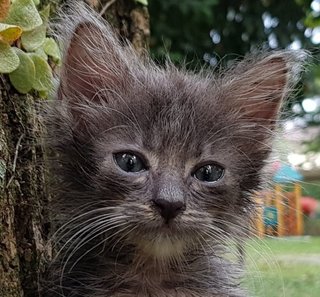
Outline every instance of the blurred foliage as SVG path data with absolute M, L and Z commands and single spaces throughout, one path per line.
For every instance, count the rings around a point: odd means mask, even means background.
M 151 51 L 154 57 L 159 63 L 163 63 L 167 56 L 176 64 L 186 63 L 187 67 L 192 68 L 208 63 L 214 67 L 226 64 L 229 60 L 240 57 L 254 49 L 280 49 L 287 48 L 296 49 L 301 48 L 309 50 L 312 54 L 308 64 L 308 70 L 297 87 L 297 91 L 293 99 L 288 103 L 286 116 L 293 116 L 300 121 L 300 126 L 320 125 L 320 107 L 313 112 L 307 112 L 304 108 L 302 103 L 304 98 L 320 94 L 320 58 L 318 45 L 320 42 L 320 0 L 245 0 L 241 1 L 229 0 L 190 0 L 178 1 L 174 0 L 158 1 L 149 1 L 151 28 Z M 313 150 L 320 150 L 320 140 L 317 145 L 313 143 Z M 317 33 L 317 41 L 311 39 Z
M 226 0 L 187 0 L 181 1 L 168 0 L 164 1 L 150 1 L 149 6 L 151 17 L 151 27 L 152 33 L 151 48 L 155 57 L 161 61 L 168 51 L 172 60 L 179 63 L 186 57 L 186 61 L 190 62 L 196 57 L 215 64 L 216 60 L 230 54 L 243 55 L 255 47 L 272 48 L 285 48 L 295 41 L 305 48 L 309 48 L 312 44 L 309 36 L 305 34 L 307 20 L 310 26 L 315 26 L 319 19 L 312 16 L 310 5 L 312 0 L 246 0 L 242 1 Z M 227 59 L 233 57 L 228 55 Z

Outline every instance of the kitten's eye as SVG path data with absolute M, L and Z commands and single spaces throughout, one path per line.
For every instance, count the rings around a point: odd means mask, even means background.
M 123 170 L 127 172 L 134 172 L 132 173 L 140 172 L 146 170 L 146 166 L 140 157 L 132 153 L 126 153 L 120 152 L 122 153 L 118 153 L 114 154 L 114 158 L 118 166 Z
M 198 169 L 194 172 L 193 176 L 199 180 L 205 182 L 214 182 L 219 180 L 223 176 L 224 172 L 224 168 L 221 166 L 217 164 L 208 164 Z

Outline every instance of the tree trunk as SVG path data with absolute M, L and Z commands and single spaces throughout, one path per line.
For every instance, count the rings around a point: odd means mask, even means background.
M 48 205 L 50 195 L 46 185 L 45 154 L 41 142 L 41 133 L 42 129 L 38 116 L 39 99 L 36 94 L 30 95 L 19 95 L 10 84 L 6 76 L 0 74 L 0 297 L 37 297 L 38 286 L 37 277 L 45 267 L 44 254 L 50 253 L 50 248 L 47 243 L 50 226 L 50 213 Z M 133 0 L 111 0 L 105 1 L 89 0 L 89 4 L 97 10 L 103 12 L 103 16 L 118 29 L 119 34 L 130 40 L 138 52 L 142 53 L 148 44 L 149 30 L 149 22 L 147 9 Z M 51 0 L 56 8 L 58 1 Z M 51 1 L 42 1 L 43 5 Z

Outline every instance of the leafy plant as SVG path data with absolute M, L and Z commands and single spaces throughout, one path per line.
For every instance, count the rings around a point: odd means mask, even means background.
M 46 6 L 42 11 L 37 10 L 41 0 L 0 0 L 0 73 L 8 74 L 11 83 L 18 92 L 25 94 L 36 89 L 42 97 L 47 97 L 48 93 L 52 86 L 52 69 L 50 64 L 60 64 L 61 58 L 59 47 L 53 38 L 48 38 L 47 33 L 48 21 L 50 10 L 50 6 Z

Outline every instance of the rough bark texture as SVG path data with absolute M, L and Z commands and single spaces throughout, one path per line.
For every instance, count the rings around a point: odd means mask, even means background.
M 93 6 L 96 10 L 100 12 L 104 12 L 103 17 L 108 20 L 121 36 L 129 40 L 137 51 L 142 54 L 148 46 L 150 32 L 149 21 L 149 16 L 147 8 L 141 5 L 136 4 L 135 0 L 117 0 L 115 1 L 111 0 L 106 1 L 88 0 L 87 2 Z
M 36 95 L 22 95 L 17 93 L 10 84 L 6 76 L 0 75 L 0 82 L 0 297 L 37 297 L 37 283 L 38 273 L 42 271 L 44 264 L 42 257 L 43 253 L 50 251 L 46 243 L 50 228 L 50 211 L 47 207 L 50 195 L 47 190 L 45 180 L 44 152 L 41 143 L 41 127 L 37 114 L 38 99 Z M 142 53 L 148 44 L 149 34 L 149 21 L 147 9 L 133 0 L 104 1 L 88 0 L 89 4 L 99 11 L 104 10 L 103 16 L 107 18 L 118 30 L 119 34 L 130 40 L 138 52 Z M 51 0 L 46 0 L 43 4 L 49 3 Z M 53 1 L 56 7 L 58 1 Z
M 45 237 L 44 218 L 44 207 L 47 201 L 44 179 L 43 156 L 43 150 L 39 144 L 40 134 L 40 127 L 36 117 L 35 98 L 29 95 L 20 95 L 15 92 L 3 75 L 0 81 L 1 138 L 0 149 L 1 177 L 0 219 L 0 296 L 23 296 L 22 291 L 26 297 L 36 287 L 37 279 L 36 272 L 39 266 L 40 256 L 43 250 Z

